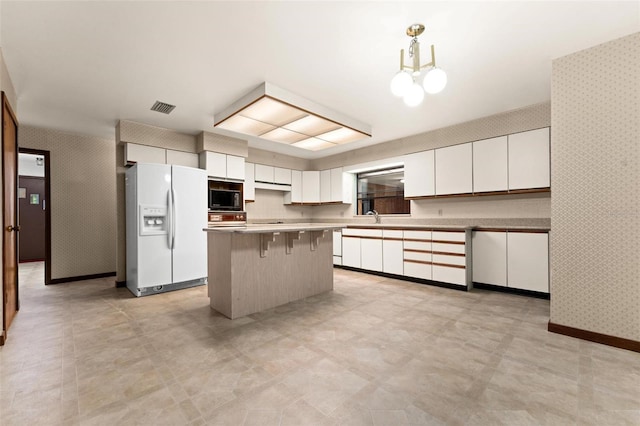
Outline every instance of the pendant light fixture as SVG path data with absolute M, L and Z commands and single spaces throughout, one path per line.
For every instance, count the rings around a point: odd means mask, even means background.
M 418 38 L 416 38 L 424 32 L 425 28 L 424 24 L 413 24 L 407 28 L 406 33 L 411 39 L 409 50 L 409 57 L 412 58 L 412 65 L 407 67 L 404 63 L 404 49 L 401 49 L 400 66 L 400 71 L 395 75 L 391 81 L 390 87 L 391 91 L 395 96 L 402 97 L 406 105 L 412 107 L 420 105 L 424 98 L 424 93 L 435 94 L 443 90 L 447 82 L 447 77 L 445 72 L 441 69 L 436 67 L 434 45 L 431 45 L 431 62 L 423 65 L 420 64 L 420 52 Z M 424 68 L 429 68 L 423 78 L 422 85 L 419 81 Z

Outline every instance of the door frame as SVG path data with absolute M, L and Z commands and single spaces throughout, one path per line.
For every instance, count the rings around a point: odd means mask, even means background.
M 4 160 L 5 153 L 4 148 L 4 129 L 5 125 L 4 114 L 5 109 L 9 114 L 16 127 L 15 136 L 15 182 L 14 213 L 13 223 L 18 225 L 18 143 L 18 138 L 19 124 L 7 97 L 4 91 L 0 91 L 1 105 L 0 111 L 2 111 L 0 141 L 2 145 L 1 157 L 2 185 L 1 191 L 3 203 L 5 191 L 4 178 L 5 173 Z M 5 343 L 7 336 L 7 326 L 5 305 L 6 289 L 7 282 L 3 279 L 2 283 L 2 301 L 3 305 L 2 316 L 2 330 L 0 330 L 0 346 Z M 16 234 L 15 243 L 13 249 L 15 252 L 15 268 L 16 274 L 15 281 L 16 313 L 20 309 L 19 286 L 18 261 L 18 237 Z M 2 256 L 3 274 L 4 276 L 5 260 L 7 247 L 4 246 L 4 238 L 3 236 Z M 5 227 L 4 214 L 3 212 L 2 223 L 2 232 L 5 232 Z
M 50 191 L 51 193 L 50 176 L 50 152 L 51 151 L 19 147 L 18 153 L 30 154 L 42 156 L 44 157 L 45 176 L 45 190 L 44 199 L 46 200 L 45 215 L 45 261 L 44 266 L 45 280 L 45 285 L 51 284 L 51 204 Z

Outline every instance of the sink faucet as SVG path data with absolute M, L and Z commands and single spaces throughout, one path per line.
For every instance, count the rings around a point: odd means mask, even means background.
M 366 215 L 374 215 L 375 219 L 375 223 L 380 223 L 380 218 L 378 212 L 375 210 L 371 210 L 367 212 Z

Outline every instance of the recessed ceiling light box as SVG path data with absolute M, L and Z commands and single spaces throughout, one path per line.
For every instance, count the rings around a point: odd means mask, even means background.
M 371 127 L 271 84 L 265 82 L 248 94 L 214 117 L 214 127 L 220 128 L 310 150 L 315 151 L 358 140 L 371 136 Z

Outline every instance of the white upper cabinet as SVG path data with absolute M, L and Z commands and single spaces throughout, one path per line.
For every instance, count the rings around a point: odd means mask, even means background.
M 274 167 L 273 175 L 274 173 L 273 182 L 276 184 L 291 185 L 291 170 L 286 168 Z
M 293 204 L 302 203 L 302 194 L 303 188 L 302 171 L 296 170 L 291 170 L 291 191 L 284 193 L 284 204 Z
M 516 189 L 545 188 L 550 187 L 550 128 L 543 128 L 535 130 L 514 134 L 508 136 L 508 177 L 510 190 Z
M 261 164 L 255 164 L 255 181 L 257 182 L 274 183 L 274 168 L 275 167 Z
M 472 144 L 470 143 L 435 149 L 435 191 L 436 195 L 456 194 L 464 194 L 473 192 L 472 171 Z
M 348 174 L 345 178 L 342 167 L 338 167 L 330 170 L 331 178 L 330 177 L 331 184 L 331 188 L 330 201 L 334 202 L 351 203 L 350 196 L 351 192 L 350 187 L 351 179 L 350 181 Z
M 404 173 L 405 185 L 404 194 L 405 198 L 425 196 L 431 196 L 435 195 L 435 174 L 434 170 L 435 166 L 434 161 L 434 150 L 432 150 L 406 155 L 404 159 Z
M 255 169 L 254 164 L 246 162 L 245 165 L 245 178 L 243 188 L 243 193 L 245 201 L 249 200 L 254 201 L 255 199 L 255 181 L 254 177 Z
M 199 168 L 199 159 L 198 154 L 180 151 L 170 150 L 166 150 L 166 164 L 177 165 L 195 168 Z
M 331 171 L 332 170 L 328 169 L 320 172 L 320 202 L 325 203 L 335 201 L 331 199 L 332 190 L 332 186 Z
M 320 203 L 320 171 L 302 171 L 302 203 Z
M 231 155 L 226 155 L 227 171 L 227 179 L 244 180 L 245 178 L 245 158 Z
M 206 170 L 208 176 L 213 177 L 226 178 L 227 174 L 227 167 L 226 154 L 219 153 L 207 151 L 200 153 L 200 167 Z
M 165 149 L 161 148 L 131 143 L 127 143 L 124 145 L 125 153 L 125 166 L 136 163 L 153 163 L 166 164 L 166 156 Z
M 507 158 L 508 154 L 507 143 L 507 136 L 500 137 L 473 142 L 473 192 L 477 193 L 480 192 L 505 191 L 508 189 L 508 175 Z

